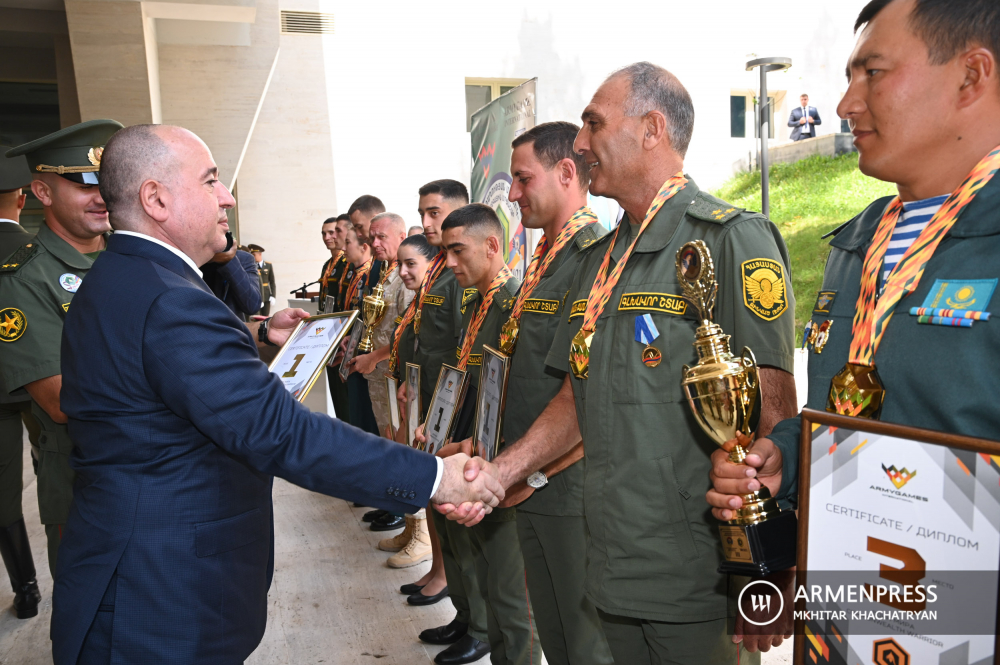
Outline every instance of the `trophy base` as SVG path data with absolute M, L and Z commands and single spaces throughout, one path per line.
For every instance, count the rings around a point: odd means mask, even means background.
M 742 525 L 724 524 L 719 526 L 723 544 L 724 560 L 718 569 L 719 572 L 751 576 L 762 576 L 790 568 L 796 564 L 797 526 L 797 518 L 792 510 L 783 510 L 773 518 L 753 524 Z

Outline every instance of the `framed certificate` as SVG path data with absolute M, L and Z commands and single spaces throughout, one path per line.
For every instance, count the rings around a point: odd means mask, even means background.
M 434 455 L 449 439 L 456 414 L 463 401 L 466 388 L 467 372 L 445 364 L 441 368 L 436 386 L 432 396 L 431 405 L 425 423 L 424 432 L 427 439 L 425 450 Z
M 802 665 L 832 663 L 884 663 L 917 665 L 924 663 L 996 663 L 998 653 L 997 632 L 1000 547 L 1000 442 L 990 441 L 805 409 L 802 413 L 802 435 L 800 444 L 798 561 L 795 602 L 795 664 Z
M 394 377 L 388 376 L 386 379 L 388 402 L 392 434 L 394 437 L 400 426 L 400 412 L 397 398 L 398 382 Z
M 357 311 L 312 316 L 300 321 L 269 366 L 269 370 L 278 376 L 291 394 L 300 402 L 305 397 L 322 372 L 329 359 L 333 356 L 345 333 L 356 320 Z
M 412 446 L 416 429 L 419 427 L 422 410 L 420 385 L 421 377 L 421 368 L 419 365 L 407 362 L 406 365 L 406 373 L 405 377 L 407 401 L 407 443 Z
M 339 375 L 342 381 L 346 382 L 350 373 L 350 362 L 354 357 L 356 349 L 364 329 L 363 323 L 359 320 L 355 320 L 348 340 L 346 350 L 339 369 Z M 357 318 L 358 310 L 349 310 L 355 314 L 355 319 Z
M 475 416 L 475 425 L 473 429 L 473 443 L 475 454 L 488 461 L 492 461 L 498 452 L 501 437 L 500 431 L 505 402 L 509 364 L 509 357 L 489 346 L 484 344 L 479 388 Z

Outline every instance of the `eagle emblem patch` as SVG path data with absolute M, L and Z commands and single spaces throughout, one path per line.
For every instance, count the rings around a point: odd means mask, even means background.
M 743 298 L 746 307 L 759 317 L 768 321 L 775 320 L 785 312 L 788 306 L 783 266 L 779 263 L 770 259 L 760 258 L 742 262 L 742 271 Z

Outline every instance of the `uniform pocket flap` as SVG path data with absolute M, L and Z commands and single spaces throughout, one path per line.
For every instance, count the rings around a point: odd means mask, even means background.
M 252 543 L 266 536 L 269 532 L 267 520 L 259 509 L 254 509 L 245 513 L 229 518 L 195 525 L 195 536 L 196 554 L 199 558 L 215 555 L 236 549 Z

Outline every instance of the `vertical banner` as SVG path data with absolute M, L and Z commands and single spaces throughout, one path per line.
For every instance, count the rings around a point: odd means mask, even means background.
M 519 205 L 508 200 L 512 179 L 510 174 L 511 144 L 516 137 L 535 126 L 536 116 L 535 84 L 537 79 L 533 79 L 501 95 L 471 116 L 471 136 L 473 164 L 471 178 L 471 200 L 488 205 L 495 210 L 505 230 L 504 257 L 508 266 L 519 279 L 523 279 L 527 261 L 541 234 L 535 230 L 530 230 L 530 236 L 522 225 Z

